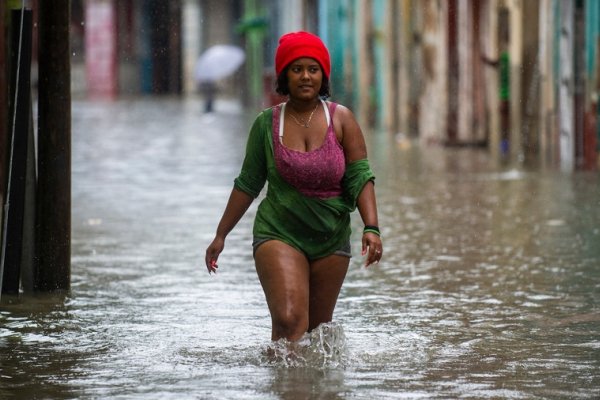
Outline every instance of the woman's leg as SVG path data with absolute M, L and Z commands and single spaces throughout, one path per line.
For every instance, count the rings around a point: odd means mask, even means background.
M 303 254 L 291 246 L 276 240 L 270 240 L 257 247 L 255 254 L 255 261 L 257 273 L 263 289 L 272 319 L 272 340 L 283 338 L 293 341 L 300 339 L 307 330 L 309 323 L 309 263 Z
M 349 266 L 349 257 L 337 255 L 333 255 L 315 260 L 310 263 L 309 323 L 308 328 L 309 331 L 315 328 L 322 323 L 331 321 L 339 293 Z

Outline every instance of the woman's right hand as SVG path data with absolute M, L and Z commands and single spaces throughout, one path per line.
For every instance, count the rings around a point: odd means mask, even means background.
M 224 239 L 217 236 L 208 247 L 206 250 L 205 261 L 209 274 L 213 272 L 216 274 L 218 266 L 217 261 L 220 254 L 224 248 Z
M 249 207 L 253 200 L 253 197 L 234 187 L 232 191 L 225 210 L 216 230 L 215 238 L 206 250 L 205 261 L 209 274 L 217 271 L 218 266 L 217 261 L 220 254 L 224 248 L 225 239 L 227 235 L 234 227 Z

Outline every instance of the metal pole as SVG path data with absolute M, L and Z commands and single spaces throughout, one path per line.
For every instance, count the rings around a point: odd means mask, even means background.
M 8 138 L 8 97 L 8 89 L 6 48 L 5 19 L 6 2 L 0 2 L 0 89 L 0 180 L 0 205 L 4 204 L 6 189 L 7 154 Z M 1 290 L 3 279 L 3 267 L 0 260 L 0 298 L 1 296 Z M 0 209 L 0 227 L 4 226 L 3 212 Z M 0 244 L 3 240 L 3 227 L 0 231 Z M 3 250 L 0 247 L 0 258 L 1 260 Z
M 4 217 L 2 245 L 2 256 L 0 269 L 2 277 L 1 288 L 2 293 L 14 295 L 19 293 L 23 238 L 23 225 L 25 205 L 25 191 L 27 164 L 27 153 L 29 132 L 31 99 L 30 80 L 32 29 L 32 10 L 21 9 L 12 11 L 11 50 L 11 91 L 10 122 L 11 132 L 7 192 L 4 207 Z
M 6 51 L 5 18 L 6 2 L 0 2 L 0 67 L 0 97 L 0 204 L 4 203 L 5 190 L 6 186 L 7 156 L 8 136 L 8 116 L 7 112 L 8 108 L 8 84 L 6 64 Z M 2 221 L 1 212 L 0 214 L 0 222 Z
M 37 199 L 37 236 L 38 264 L 35 289 L 39 291 L 68 291 L 70 287 L 71 219 L 71 105 L 70 82 L 70 51 L 69 38 L 70 0 L 39 1 L 39 59 L 38 154 L 39 165 Z

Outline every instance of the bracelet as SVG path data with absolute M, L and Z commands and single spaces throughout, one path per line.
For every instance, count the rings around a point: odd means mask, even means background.
M 378 226 L 370 225 L 365 225 L 364 229 L 363 230 L 363 234 L 368 233 L 373 233 L 377 235 L 377 236 L 381 236 L 381 234 Z

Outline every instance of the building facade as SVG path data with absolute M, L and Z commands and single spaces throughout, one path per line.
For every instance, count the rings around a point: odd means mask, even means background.
M 278 37 L 284 32 L 303 29 L 318 33 L 328 45 L 332 59 L 332 86 L 334 99 L 350 106 L 363 124 L 378 131 L 415 139 L 426 145 L 475 146 L 488 148 L 493 156 L 515 160 L 536 160 L 568 170 L 598 168 L 598 56 L 600 21 L 600 3 L 593 0 L 562 1 L 551 0 L 288 0 L 284 2 L 272 0 L 178 0 L 166 2 L 155 0 L 73 0 L 73 41 L 81 44 L 80 76 L 85 76 L 85 85 L 73 84 L 92 96 L 156 93 L 196 93 L 192 69 L 200 53 L 212 44 L 230 43 L 245 47 L 247 59 L 236 80 L 224 82 L 230 94 L 240 95 L 247 107 L 258 109 L 281 100 L 274 92 L 273 57 Z

